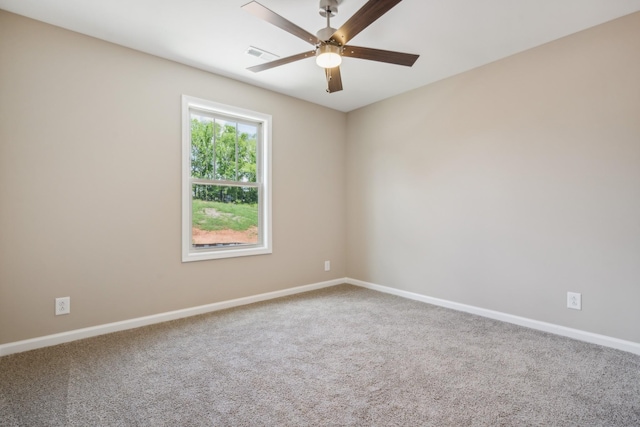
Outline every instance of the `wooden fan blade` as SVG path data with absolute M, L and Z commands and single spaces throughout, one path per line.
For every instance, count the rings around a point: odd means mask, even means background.
M 302 53 L 283 58 L 278 59 L 273 61 L 258 65 L 247 68 L 247 70 L 254 72 L 258 72 L 270 69 L 279 66 L 300 60 L 304 59 L 308 57 L 314 57 L 316 53 L 312 51 L 308 51 Z
M 342 54 L 345 57 L 350 57 L 381 62 L 383 62 L 411 67 L 419 57 L 419 55 L 369 48 L 348 45 L 344 47 Z
M 252 1 L 252 2 L 245 4 L 242 8 L 257 17 L 272 24 L 305 41 L 313 45 L 319 42 L 317 37 L 272 11 L 256 1 Z
M 356 36 L 360 32 L 371 24 L 401 1 L 402 0 L 370 0 L 360 9 L 332 35 L 331 39 L 343 46 Z
M 340 70 L 340 66 L 332 68 L 326 68 L 325 73 L 327 80 L 328 87 L 327 92 L 331 93 L 343 90 Z

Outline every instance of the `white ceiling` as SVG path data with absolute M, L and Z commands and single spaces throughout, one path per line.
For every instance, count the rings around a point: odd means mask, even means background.
M 247 67 L 261 63 L 259 59 L 244 53 L 251 45 L 283 57 L 307 51 L 314 47 L 241 9 L 247 0 L 0 0 L 0 8 L 18 14 L 265 88 L 345 112 L 471 69 L 630 13 L 640 11 L 640 0 L 404 0 L 350 41 L 352 45 L 420 54 L 420 58 L 412 68 L 345 57 L 341 68 L 344 91 L 327 94 L 324 74 L 311 58 L 257 73 L 246 71 Z M 258 0 L 266 7 L 312 33 L 325 26 L 325 19 L 318 14 L 318 0 Z M 342 0 L 331 27 L 338 28 L 364 4 L 367 0 Z

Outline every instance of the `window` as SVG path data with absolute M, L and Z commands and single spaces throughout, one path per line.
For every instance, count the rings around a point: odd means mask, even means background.
M 182 166 L 182 258 L 183 262 L 271 253 L 271 158 L 270 154 L 271 116 L 183 95 L 182 100 L 183 129 Z

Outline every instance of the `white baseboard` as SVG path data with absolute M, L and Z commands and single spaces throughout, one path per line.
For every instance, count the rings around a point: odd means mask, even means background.
M 20 341 L 0 345 L 0 356 L 12 354 L 96 336 L 135 328 L 168 321 L 225 309 L 249 304 L 310 291 L 345 283 L 345 279 L 341 278 L 322 282 L 241 298 L 179 310 L 91 327 Z
M 402 297 L 481 316 L 518 325 L 575 339 L 616 349 L 640 355 L 640 343 L 628 341 L 553 324 L 482 308 L 427 296 L 415 293 L 370 283 L 355 279 L 349 278 L 345 278 L 344 282 L 350 284 Z
M 241 298 L 174 311 L 91 327 L 0 345 L 0 356 L 12 354 L 105 334 L 216 311 L 310 291 L 346 283 L 357 286 L 406 298 L 514 324 L 624 351 L 640 355 L 640 343 L 632 342 L 526 318 L 446 300 L 431 297 L 350 278 L 342 278 Z

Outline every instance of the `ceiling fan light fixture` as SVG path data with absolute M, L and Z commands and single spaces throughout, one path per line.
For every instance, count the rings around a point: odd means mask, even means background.
M 316 61 L 317 65 L 323 68 L 334 68 L 340 65 L 342 61 L 342 57 L 340 53 L 340 49 L 338 46 L 326 44 L 319 47 L 316 52 Z

